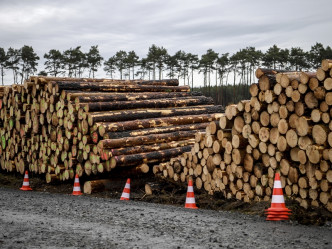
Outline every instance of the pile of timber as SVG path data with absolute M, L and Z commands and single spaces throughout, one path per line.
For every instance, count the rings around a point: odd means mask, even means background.
M 324 60 L 321 67 L 315 72 L 281 72 L 277 70 L 259 69 L 255 72 L 259 83 L 252 84 L 250 88 L 251 99 L 227 106 L 225 113 L 218 121 L 211 122 L 204 132 L 197 132 L 195 139 L 195 144 L 191 151 L 164 163 L 154 166 L 153 171 L 157 176 L 184 182 L 190 177 L 194 178 L 198 189 L 204 188 L 210 194 L 221 192 L 228 199 L 235 198 L 245 202 L 270 200 L 273 188 L 275 171 L 281 172 L 281 182 L 286 196 L 296 200 L 304 207 L 325 207 L 332 212 L 332 71 L 332 60 Z
M 80 176 L 100 175 L 104 176 L 114 168 L 123 169 L 128 174 L 146 173 L 150 170 L 147 164 L 161 162 L 190 150 L 194 142 L 194 138 L 196 130 L 204 130 L 210 121 L 216 120 L 222 111 L 222 107 L 213 105 L 212 99 L 195 92 L 190 92 L 189 86 L 178 86 L 178 80 L 145 81 L 141 80 L 122 80 L 71 78 L 39 77 L 32 76 L 22 85 L 14 85 L 0 88 L 1 103 L 0 124 L 1 145 L 0 150 L 1 157 L 0 161 L 1 169 L 10 172 L 19 172 L 23 174 L 25 170 L 39 174 L 44 174 L 48 183 L 54 181 L 62 181 L 73 179 L 76 173 Z

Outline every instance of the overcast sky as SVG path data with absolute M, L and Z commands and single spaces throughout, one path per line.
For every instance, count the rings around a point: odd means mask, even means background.
M 282 48 L 299 46 L 306 50 L 317 42 L 332 46 L 332 18 L 331 14 L 332 0 L 281 0 L 277 1 L 259 0 L 157 0 L 57 0 L 48 1 L 38 0 L 23 1 L 19 0 L 0 0 L 0 47 L 7 49 L 9 47 L 20 48 L 24 45 L 32 46 L 41 59 L 45 53 L 52 49 L 63 51 L 72 47 L 82 46 L 82 52 L 87 52 L 92 45 L 99 45 L 101 55 L 107 59 L 120 49 L 126 51 L 135 50 L 140 57 L 145 56 L 149 47 L 153 44 L 165 47 L 171 55 L 178 50 L 182 50 L 200 55 L 210 48 L 221 54 L 228 52 L 233 53 L 248 46 L 253 46 L 264 51 L 275 43 Z

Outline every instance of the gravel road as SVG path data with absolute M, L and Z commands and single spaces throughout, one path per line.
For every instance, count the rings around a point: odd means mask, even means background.
M 0 187 L 0 248 L 156 248 L 294 248 L 332 248 L 332 228 L 330 223 L 324 226 L 304 226 L 290 221 L 274 222 L 266 222 L 263 217 L 241 214 L 237 212 L 214 211 L 198 209 L 194 210 L 171 206 L 131 201 L 124 201 L 86 196 L 74 196 L 62 194 L 39 192 L 27 192 Z

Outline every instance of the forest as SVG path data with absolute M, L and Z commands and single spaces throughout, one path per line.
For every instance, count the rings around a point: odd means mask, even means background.
M 263 67 L 294 71 L 312 71 L 317 69 L 323 59 L 332 58 L 332 48 L 317 42 L 307 51 L 299 47 L 283 48 L 273 45 L 264 52 L 253 47 L 246 47 L 232 54 L 228 53 L 222 53 L 209 49 L 202 55 L 194 54 L 180 50 L 172 55 L 168 53 L 167 49 L 161 46 L 151 45 L 145 57 L 140 58 L 135 51 L 118 51 L 109 58 L 103 58 L 97 45 L 91 46 L 88 52 L 83 52 L 80 46 L 63 51 L 52 49 L 43 55 L 44 61 L 44 67 L 42 71 L 37 72 L 38 62 L 40 58 L 31 46 L 25 45 L 21 48 L 17 49 L 11 47 L 7 49 L 0 47 L 0 72 L 2 85 L 4 85 L 4 75 L 12 75 L 12 81 L 7 83 L 22 84 L 29 76 L 34 75 L 74 77 L 83 77 L 94 78 L 97 71 L 102 68 L 109 78 L 130 79 L 149 79 L 176 78 L 183 84 L 188 85 L 194 90 L 202 91 L 207 96 L 213 97 L 216 104 L 226 105 L 230 103 L 234 103 L 241 99 L 249 99 L 249 85 L 256 80 L 254 74 L 257 67 Z

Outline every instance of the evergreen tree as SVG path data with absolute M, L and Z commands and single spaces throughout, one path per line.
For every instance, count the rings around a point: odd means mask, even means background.
M 109 74 L 112 80 L 113 78 L 113 74 L 115 73 L 116 69 L 116 60 L 114 56 L 112 57 L 111 57 L 106 61 L 104 63 L 104 70 L 108 76 Z
M 293 48 L 293 46 L 290 51 L 289 60 L 291 66 L 293 70 L 298 71 L 309 69 L 309 63 L 308 63 L 306 58 L 308 58 L 308 53 L 303 50 L 302 48 L 297 47 Z
M 310 62 L 309 61 L 311 68 L 315 69 L 319 67 L 320 67 L 321 63 L 323 59 L 326 59 L 325 54 L 326 50 L 323 45 L 323 44 L 316 42 L 316 44 L 312 46 L 309 52 L 309 57 L 308 55 Z
M 7 66 L 8 60 L 8 58 L 6 53 L 4 49 L 2 48 L 0 48 L 0 72 L 2 85 L 4 85 L 4 81 L 3 81 L 5 74 L 5 70 Z
M 63 52 L 63 59 L 64 59 L 63 63 L 68 72 L 68 76 L 71 77 L 79 77 L 83 74 L 84 70 L 87 66 L 86 56 L 81 50 L 81 46 L 79 46 L 74 49 L 71 48 Z
M 120 50 L 115 55 L 115 65 L 118 70 L 120 73 L 120 78 L 122 81 L 123 77 L 123 70 L 127 68 L 127 52 Z
M 134 52 L 136 51 L 130 51 L 129 53 L 128 51 L 127 59 L 126 63 L 127 63 L 129 78 L 130 80 L 130 72 L 132 69 L 132 79 L 136 78 L 135 77 L 135 68 L 138 64 L 139 60 L 139 56 Z
M 158 68 L 159 72 L 159 79 L 161 79 L 163 68 L 164 70 L 165 63 L 167 59 L 168 55 L 168 53 L 166 49 L 162 47 L 157 47 L 157 46 L 153 44 L 149 49 L 147 56 L 147 60 L 152 63 L 153 69 L 153 80 L 157 79 L 156 78 L 156 68 Z
M 188 66 L 188 70 L 187 71 L 188 73 L 190 68 L 191 79 L 191 83 L 192 87 L 191 87 L 193 90 L 194 86 L 194 71 L 199 68 L 198 67 L 199 62 L 198 55 L 192 54 L 193 53 L 188 53 L 186 57 L 186 61 L 187 61 L 186 65 Z M 189 84 L 189 73 L 188 75 L 188 86 Z
M 93 78 L 95 77 L 95 73 L 101 65 L 103 58 L 100 54 L 98 47 L 98 45 L 96 46 L 91 46 L 90 50 L 89 51 L 85 56 L 86 56 L 87 67 L 89 68 L 89 79 L 91 76 L 91 72 Z
M 57 77 L 65 72 L 63 69 L 64 69 L 64 63 L 63 65 L 64 60 L 63 56 L 59 50 L 51 49 L 49 52 L 44 54 L 44 57 L 46 60 L 44 64 L 46 66 L 45 69 L 51 76 Z
M 7 68 L 12 70 L 13 74 L 13 82 L 14 84 L 18 83 L 19 68 L 19 64 L 21 59 L 21 51 L 17 49 L 16 49 L 10 47 L 7 52 L 7 59 L 8 57 L 7 64 Z

